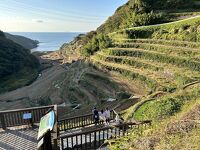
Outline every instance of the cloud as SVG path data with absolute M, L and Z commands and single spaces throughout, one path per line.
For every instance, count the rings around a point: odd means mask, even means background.
M 34 19 L 31 21 L 38 23 L 44 23 L 44 20 L 38 19 Z

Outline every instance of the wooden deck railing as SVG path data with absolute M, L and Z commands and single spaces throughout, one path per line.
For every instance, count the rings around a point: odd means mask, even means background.
M 95 123 L 93 118 L 93 114 L 87 114 L 89 115 L 85 115 L 74 117 L 69 118 L 60 120 L 58 122 L 58 127 L 59 131 L 65 131 L 71 129 L 82 127 L 94 124 Z M 111 119 L 112 121 L 115 117 L 115 113 L 114 115 L 113 111 L 111 111 Z
M 24 120 L 23 118 L 23 114 L 27 113 L 31 113 L 32 117 L 32 123 L 39 123 L 40 120 L 45 114 L 49 109 L 53 109 L 54 108 L 53 104 L 52 106 L 38 107 L 23 109 L 12 110 L 6 111 L 0 111 L 0 128 L 7 129 L 5 128 L 10 127 L 19 126 L 27 124 L 27 120 Z
M 81 131 L 79 132 L 61 136 L 59 137 L 61 149 L 85 149 L 83 150 L 92 149 L 96 149 L 100 147 L 105 141 L 110 139 L 123 136 L 127 134 L 127 129 L 139 128 L 141 126 L 151 125 L 151 121 L 142 121 L 144 122 L 134 123 L 126 123 L 119 125 L 114 126 L 100 127 L 96 126 L 97 128 L 92 130 L 86 131 L 79 130 Z

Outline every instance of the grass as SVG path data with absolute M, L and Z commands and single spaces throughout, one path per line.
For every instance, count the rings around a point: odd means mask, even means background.
M 168 53 L 170 55 L 176 56 L 180 56 L 185 57 L 190 59 L 194 59 L 195 56 L 197 62 L 198 61 L 200 60 L 200 52 L 198 49 L 193 50 L 192 48 L 186 48 L 174 46 L 169 46 L 157 44 L 144 43 L 140 43 L 136 42 L 138 43 L 130 43 L 122 44 L 118 44 L 117 47 L 122 48 L 136 48 L 145 50 L 158 52 L 163 53 Z M 199 59 L 197 59 L 198 57 Z
M 95 58 L 93 58 L 93 60 L 94 64 L 102 68 L 106 69 L 110 71 L 114 71 L 117 72 L 130 79 L 139 81 L 144 84 L 146 85 L 153 90 L 154 89 L 156 88 L 158 83 L 156 81 L 146 74 L 143 74 L 145 73 L 140 71 L 142 70 L 137 69 L 122 65 L 114 63 L 105 62 L 97 59 Z
M 195 83 L 199 83 L 200 79 L 199 71 L 200 73 L 200 42 L 200 16 L 196 16 L 191 18 L 169 23 L 154 25 L 129 28 L 112 33 L 109 34 L 115 43 L 114 47 L 102 50 L 94 55 L 91 60 L 99 67 L 105 69 L 108 71 L 114 71 L 134 81 L 138 81 L 142 85 L 146 85 L 152 92 L 165 91 L 163 95 L 152 97 L 151 96 L 157 94 L 148 95 L 144 96 L 140 102 L 126 110 L 124 116 L 128 119 L 139 120 L 153 120 L 153 125 L 148 129 L 137 129 L 130 131 L 128 136 L 114 140 L 115 144 L 111 145 L 109 149 L 200 149 L 199 142 L 199 138 L 200 126 L 198 126 L 200 118 L 199 113 L 200 108 L 196 110 L 196 106 L 200 106 L 199 98 L 200 94 L 200 88 L 199 84 L 192 85 Z M 160 73 L 163 75 L 166 71 L 173 76 L 172 80 L 168 80 L 165 78 L 161 78 Z M 180 14 L 172 14 L 176 16 Z
M 180 92 L 168 95 L 161 98 L 155 101 L 150 101 L 141 106 L 134 114 L 134 118 L 137 120 L 144 120 L 148 118 L 149 119 L 155 120 L 156 119 L 160 119 L 171 116 L 172 115 L 180 111 L 182 106 L 188 102 L 190 100 L 196 100 L 198 97 L 199 99 L 200 91 L 199 89 L 193 89 L 188 91 L 186 90 L 180 91 Z
M 173 42 L 170 45 L 170 41 L 160 40 L 164 43 L 156 44 L 157 41 L 153 40 L 143 39 L 139 39 L 131 40 L 129 39 L 119 44 L 115 45 L 116 47 L 105 49 L 98 53 L 92 58 L 95 63 L 102 68 L 105 68 L 110 71 L 114 71 L 119 73 L 131 79 L 135 80 L 139 80 L 143 85 L 147 85 L 153 91 L 164 91 L 173 92 L 177 89 L 182 88 L 189 83 L 194 82 L 200 80 L 199 71 L 200 63 L 194 60 L 199 54 L 197 47 L 198 44 L 195 45 L 194 42 L 180 42 L 177 47 Z M 143 41 L 140 43 L 137 41 Z M 181 73 L 184 72 L 184 74 Z
M 186 112 L 190 105 L 192 105 L 199 100 L 200 88 L 198 85 L 190 88 L 182 88 L 186 85 L 192 82 L 196 83 L 200 80 L 199 71 L 200 64 L 196 61 L 191 60 L 199 53 L 197 47 L 194 43 L 186 42 L 181 42 L 176 46 L 168 41 L 166 45 L 163 42 L 164 48 L 161 46 L 153 45 L 153 47 L 149 47 L 148 43 L 152 43 L 155 44 L 156 42 L 146 39 L 144 40 L 143 44 L 137 43 L 136 39 L 136 44 L 130 48 L 122 48 L 116 47 L 103 50 L 92 57 L 93 62 L 98 66 L 109 71 L 115 71 L 134 80 L 140 80 L 140 83 L 147 84 L 145 78 L 151 79 L 155 83 L 154 88 L 164 84 L 164 79 L 159 80 L 159 76 L 156 76 L 156 72 L 168 69 L 173 72 L 175 78 L 174 78 L 173 82 L 169 82 L 168 86 L 172 86 L 175 83 L 181 85 L 174 91 L 169 92 L 165 95 L 159 98 L 145 98 L 140 102 L 126 111 L 124 116 L 129 119 L 140 120 L 154 120 L 154 125 L 147 130 L 145 129 L 130 131 L 128 136 L 126 137 L 115 140 L 115 144 L 110 146 L 111 149 L 122 149 L 126 147 L 126 149 L 132 148 L 133 149 L 146 149 L 154 147 L 155 149 L 182 148 L 198 148 L 198 140 L 194 137 L 198 135 L 194 133 L 199 131 L 199 128 L 195 128 L 194 122 L 181 122 L 181 115 L 184 111 Z M 172 136 L 166 129 L 169 126 L 173 126 L 168 128 L 171 133 L 171 129 L 175 130 L 176 134 Z M 183 132 L 187 131 L 189 127 L 190 132 L 185 139 Z M 196 67 L 192 67 L 193 62 L 196 63 Z M 195 143 L 192 143 L 192 138 L 195 138 Z M 173 49 L 171 54 L 169 54 L 170 48 Z M 175 123 L 175 127 L 169 123 Z M 174 118 L 178 113 L 178 117 L 174 119 Z M 138 77 L 142 74 L 143 78 Z M 193 52 L 192 53 L 190 57 L 189 52 Z M 188 144 L 184 143 L 189 140 Z M 127 43 L 123 44 L 127 46 Z M 143 47 L 137 45 L 139 45 L 145 46 Z M 132 77 L 134 73 L 134 78 Z
M 163 70 L 165 69 L 163 67 L 159 67 L 155 65 L 151 64 L 153 63 L 148 63 L 146 60 L 146 62 L 141 59 L 135 58 L 135 57 L 119 56 L 106 55 L 103 53 L 98 53 L 96 56 L 100 59 L 105 61 L 119 63 L 124 64 L 128 64 L 136 68 L 146 69 L 150 69 L 154 71 Z
M 134 71 L 132 72 L 138 73 L 142 76 L 143 76 L 152 80 L 154 80 L 160 85 L 164 87 L 172 88 L 172 89 L 177 87 L 177 83 L 173 79 L 169 77 L 165 77 L 159 72 L 151 70 L 152 69 L 147 67 L 142 69 L 141 64 L 137 64 L 133 61 L 129 59 L 125 59 L 114 57 L 107 57 L 103 58 L 102 56 L 98 59 L 102 60 L 106 60 L 106 62 L 108 62 L 112 63 L 112 66 L 117 66 L 115 67 L 123 68 L 127 70 Z M 139 76 L 137 77 L 136 75 L 136 78 L 139 78 Z M 170 86 L 168 86 L 169 84 L 170 82 Z M 143 80 L 143 78 L 140 79 Z M 186 80 L 185 82 L 187 82 Z
M 192 25 L 196 23 L 199 23 L 200 21 L 200 16 L 197 16 L 189 18 L 186 19 L 173 22 L 161 24 L 155 25 L 143 26 L 135 27 L 124 29 L 123 30 L 111 33 L 110 34 L 111 36 L 117 33 L 119 33 L 123 31 L 140 31 L 145 30 L 154 31 L 158 29 L 162 29 L 162 28 L 166 30 L 168 30 L 176 28 L 180 28 L 184 25 Z
M 191 18 L 173 22 L 162 24 L 156 25 L 144 26 L 129 28 L 118 31 L 119 32 L 110 33 L 109 36 L 115 40 L 120 40 L 123 38 L 134 38 L 132 39 L 139 38 L 144 38 L 161 39 L 174 40 L 187 41 L 191 41 L 195 42 L 200 41 L 199 32 L 199 28 L 200 16 L 196 16 Z
M 200 71 L 200 63 L 198 61 L 194 61 L 189 58 L 179 56 L 167 55 L 166 54 L 152 51 L 143 50 L 139 49 L 127 48 L 111 48 L 103 51 L 108 55 L 121 56 L 125 56 L 136 57 L 149 60 L 156 61 L 162 63 L 167 63 L 178 66 L 179 67 L 186 67 L 191 70 L 196 71 Z
M 174 46 L 184 48 L 191 48 L 189 49 L 194 48 L 195 50 L 199 50 L 200 44 L 200 43 L 195 42 L 181 41 L 175 40 L 171 40 L 155 39 L 124 39 L 120 41 L 123 43 L 143 43 L 154 44 L 158 44 L 168 46 Z
M 141 69 L 142 70 L 146 70 L 146 69 L 152 72 L 157 72 L 156 75 L 160 77 L 160 73 L 164 73 L 167 70 L 172 73 L 171 77 L 169 76 L 166 78 L 173 78 L 173 82 L 178 82 L 179 85 L 182 86 L 193 81 L 200 79 L 199 72 L 192 71 L 188 70 L 185 68 L 179 68 L 175 67 L 172 65 L 154 62 L 141 59 L 133 57 L 121 56 L 113 56 L 105 55 L 101 53 L 100 53 L 95 56 L 102 60 L 109 62 L 112 62 L 125 65 L 129 65 L 135 68 Z M 182 74 L 180 73 L 184 71 L 186 73 Z
M 190 90 L 184 91 L 180 91 L 172 97 L 178 99 L 175 101 L 181 101 L 181 106 L 177 109 L 176 105 L 171 105 L 172 103 L 165 101 L 165 98 L 158 99 L 157 103 L 164 103 L 161 105 L 157 105 L 156 108 L 154 104 L 147 106 L 146 109 L 151 109 L 151 107 L 154 107 L 153 115 L 157 114 L 156 116 L 160 116 L 161 112 L 159 111 L 166 112 L 161 114 L 167 114 L 168 118 L 166 115 L 162 117 L 157 120 L 153 121 L 153 125 L 147 129 L 143 128 L 137 129 L 130 131 L 129 135 L 123 138 L 117 139 L 114 144 L 109 148 L 114 149 L 120 149 L 123 147 L 127 147 L 131 149 L 189 149 L 199 149 L 199 135 L 200 127 L 198 124 L 191 120 L 195 117 L 196 119 L 199 118 L 198 113 L 194 113 L 196 109 L 200 106 L 199 97 L 199 93 L 200 91 L 198 86 L 197 88 Z M 141 108 L 140 112 L 145 109 Z M 189 115 L 191 117 L 185 117 Z M 142 115 L 144 116 L 144 114 L 139 114 Z M 143 119 L 145 118 L 140 118 Z M 150 119 L 152 118 L 147 118 Z

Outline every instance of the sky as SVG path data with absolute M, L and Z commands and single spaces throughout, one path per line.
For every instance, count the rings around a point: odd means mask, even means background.
M 7 32 L 86 32 L 94 30 L 104 22 L 107 18 L 113 14 L 118 7 L 126 3 L 129 0 L 0 0 L 0 30 Z

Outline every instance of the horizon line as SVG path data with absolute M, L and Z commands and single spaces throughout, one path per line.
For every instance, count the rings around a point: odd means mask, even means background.
M 38 33 L 87 33 L 91 31 L 85 31 L 87 32 L 81 31 L 4 31 L 2 32 L 13 33 L 18 33 L 16 32 L 20 33 L 18 32 L 22 33 L 25 32 L 23 33 L 27 32 Z

